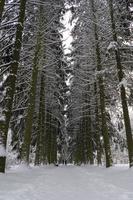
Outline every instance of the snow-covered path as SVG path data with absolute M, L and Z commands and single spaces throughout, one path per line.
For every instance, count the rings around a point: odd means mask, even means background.
M 84 167 L 68 166 L 53 167 L 45 167 L 26 169 L 21 168 L 8 171 L 5 175 L 0 174 L 0 200 L 133 200 L 133 170 L 125 167 L 114 167 L 110 169 L 106 169 L 102 167 L 90 167 L 88 166 Z

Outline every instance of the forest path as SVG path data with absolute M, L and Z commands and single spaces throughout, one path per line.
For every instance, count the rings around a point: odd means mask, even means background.
M 102 167 L 95 167 L 83 166 L 79 167 L 73 166 L 61 166 L 57 167 L 49 166 L 51 167 L 45 166 L 47 167 L 38 167 L 27 169 L 23 167 L 15 169 L 8 171 L 5 175 L 0 173 L 0 200 L 133 200 L 133 170 L 126 167 L 113 167 L 109 169 L 106 169 Z

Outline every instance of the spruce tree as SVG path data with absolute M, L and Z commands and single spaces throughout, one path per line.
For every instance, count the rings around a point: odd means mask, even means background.
M 9 126 L 11 117 L 13 101 L 15 90 L 16 78 L 19 64 L 21 47 L 22 43 L 22 39 L 23 29 L 25 17 L 26 4 L 26 0 L 22 0 L 20 1 L 19 14 L 18 23 L 16 32 L 16 36 L 15 40 L 14 49 L 12 57 L 13 57 L 13 61 L 11 64 L 10 69 L 10 73 L 7 79 L 7 83 L 6 102 L 6 106 L 4 114 L 5 118 L 5 119 L 4 123 L 0 124 L 0 130 L 1 144 L 3 147 L 4 151 L 6 151 L 7 136 L 8 134 Z M 4 156 L 0 156 L 0 172 L 5 172 L 6 155 L 2 155 Z
M 114 16 L 113 0 L 109 0 L 109 6 L 111 22 L 112 34 L 113 38 L 113 42 L 114 42 L 116 47 L 115 50 L 115 55 L 117 70 L 120 87 L 120 90 L 122 106 L 124 118 L 125 127 L 127 140 L 128 151 L 129 159 L 129 166 L 132 167 L 133 165 L 133 142 L 131 126 L 129 114 L 127 102 L 126 91 L 124 85 L 122 83 L 124 76 L 123 67 L 122 65 L 120 51 L 118 41 L 116 27 Z

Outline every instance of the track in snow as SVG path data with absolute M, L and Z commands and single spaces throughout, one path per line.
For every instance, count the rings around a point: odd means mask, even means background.
M 123 167 L 114 167 L 110 169 L 106 169 L 102 167 L 93 167 L 85 166 L 87 167 L 81 166 L 83 167 L 69 166 L 51 167 L 40 167 L 28 169 L 24 168 L 20 168 L 8 171 L 6 175 L 0 174 L 0 200 L 133 200 L 133 173 L 132 169 L 130 169 Z

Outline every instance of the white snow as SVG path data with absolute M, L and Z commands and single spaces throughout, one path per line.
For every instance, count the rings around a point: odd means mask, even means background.
M 61 21 L 63 24 L 65 28 L 65 30 L 64 30 L 62 35 L 63 37 L 64 52 L 65 54 L 70 53 L 71 44 L 73 40 L 72 36 L 71 35 L 71 31 L 73 26 L 70 24 L 70 20 L 71 16 L 72 15 L 70 10 L 68 11 L 67 11 L 63 17 L 63 20 Z
M 132 131 L 133 133 L 133 107 L 131 106 L 129 106 L 129 112 L 131 125 Z
M 0 121 L 5 121 L 5 116 L 1 115 L 0 117 Z
M 1 157 L 5 157 L 6 155 L 6 151 L 4 146 L 2 145 L 4 144 L 0 144 L 0 155 Z
M 109 169 L 105 169 L 104 167 L 98 167 L 94 166 L 92 167 L 88 166 L 84 166 L 78 167 L 69 165 L 71 166 L 61 166 L 57 167 L 49 166 L 41 167 L 27 168 L 23 166 L 18 168 L 14 168 L 5 174 L 0 174 L 0 200 L 133 200 L 133 170 L 128 168 L 128 166 L 122 166 L 113 167 Z
M 127 78 L 123 78 L 121 82 L 120 82 L 118 86 L 119 88 L 123 85 L 125 87 L 127 87 L 128 83 L 126 79 Z
M 114 41 L 110 42 L 110 43 L 107 48 L 108 51 L 113 50 L 117 50 L 118 46 L 118 43 Z

